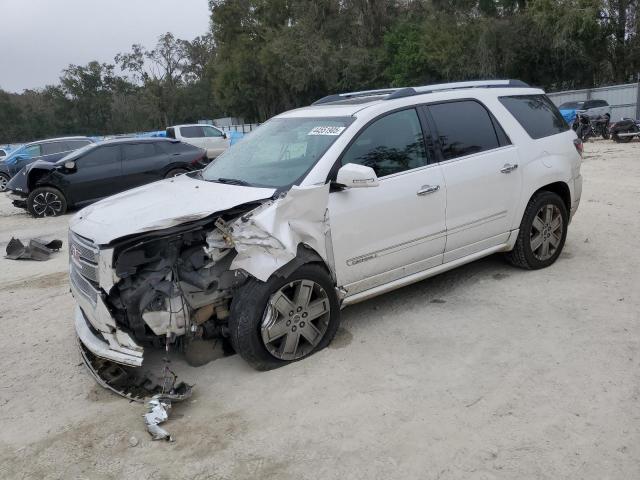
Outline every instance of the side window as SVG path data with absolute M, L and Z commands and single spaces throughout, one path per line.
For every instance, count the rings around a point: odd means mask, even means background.
M 120 161 L 120 146 L 101 146 L 103 147 L 98 147 L 92 150 L 78 160 L 79 165 L 83 167 L 92 167 L 116 163 Z
M 223 133 L 217 129 L 213 127 L 207 126 L 202 127 L 202 128 L 206 137 L 222 137 Z
M 135 160 L 135 159 L 151 157 L 157 154 L 153 143 L 139 143 L 137 144 L 129 144 L 123 145 L 123 154 L 125 160 Z
M 378 177 L 384 176 L 427 165 L 428 161 L 421 125 L 415 109 L 408 109 L 387 115 L 374 122 L 361 132 L 342 157 L 342 165 L 352 163 L 372 167 Z
M 434 121 L 441 146 L 444 160 L 452 159 L 463 156 L 498 148 L 500 144 L 492 119 L 485 107 L 476 101 L 466 100 L 431 105 L 427 106 Z
M 202 127 L 198 126 L 189 126 L 187 127 L 180 127 L 180 132 L 183 138 L 199 138 L 204 136 L 203 130 Z
M 42 144 L 42 155 L 50 155 L 60 153 L 67 151 L 67 147 L 66 143 L 62 142 L 53 142 L 49 143 Z
M 32 145 L 25 148 L 24 152 L 22 152 L 22 155 L 29 157 L 27 158 L 32 158 L 36 157 L 41 156 L 41 145 Z
M 515 118 L 525 130 L 532 139 L 538 139 L 560 133 L 569 130 L 569 126 L 553 103 L 544 95 L 525 95 L 523 96 L 516 96 L 500 97 L 500 101 Z
M 175 133 L 175 129 L 172 127 L 170 127 L 166 129 L 166 133 L 168 138 L 176 139 Z
M 72 151 L 92 143 L 86 140 L 68 140 L 66 141 L 67 149 L 68 151 Z

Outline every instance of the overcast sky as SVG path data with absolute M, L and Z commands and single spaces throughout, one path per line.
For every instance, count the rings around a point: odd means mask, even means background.
M 70 64 L 84 65 L 92 60 L 111 63 L 117 53 L 129 51 L 132 44 L 139 43 L 147 47 L 154 46 L 158 36 L 169 31 L 179 38 L 190 40 L 199 35 L 206 33 L 209 23 L 208 0 L 0 0 L 0 88 L 13 92 L 20 92 L 27 88 L 37 88 L 56 83 L 62 70 Z

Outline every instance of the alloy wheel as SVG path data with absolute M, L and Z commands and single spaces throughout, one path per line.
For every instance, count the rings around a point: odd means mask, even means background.
M 281 360 L 290 361 L 301 358 L 311 353 L 321 341 L 327 330 L 330 318 L 330 302 L 327 293 L 319 284 L 309 280 L 297 280 L 282 287 L 270 297 L 261 326 L 261 334 L 264 345 L 271 355 Z
M 8 179 L 3 175 L 0 175 L 0 192 L 2 192 L 6 191 L 6 187 L 8 183 Z
M 533 255 L 540 261 L 545 261 L 554 256 L 562 241 L 563 231 L 564 228 L 562 215 L 560 210 L 556 205 L 548 204 L 539 209 L 533 221 L 530 236 L 530 244 Z
M 50 192 L 40 192 L 33 199 L 33 211 L 39 216 L 58 216 L 62 211 L 62 202 L 57 194 Z

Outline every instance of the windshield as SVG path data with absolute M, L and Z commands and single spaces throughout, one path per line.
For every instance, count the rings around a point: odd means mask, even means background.
M 204 180 L 260 187 L 279 188 L 291 186 L 302 179 L 354 119 L 350 117 L 331 117 L 329 118 L 274 118 L 261 126 L 226 151 L 209 165 L 202 173 Z
M 560 105 L 559 109 L 562 110 L 573 110 L 582 108 L 584 104 L 584 102 L 580 102 L 575 101 L 571 102 L 566 102 Z

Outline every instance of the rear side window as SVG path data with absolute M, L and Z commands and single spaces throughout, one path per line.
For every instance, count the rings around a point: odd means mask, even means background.
M 92 167 L 116 163 L 120 161 L 120 146 L 103 146 L 94 149 L 78 160 L 79 164 L 83 167 Z
M 485 107 L 475 101 L 459 101 L 430 105 L 428 107 L 435 124 L 444 159 L 446 160 L 494 149 L 499 147 L 501 143 L 498 138 L 493 120 Z M 506 144 L 510 143 L 499 125 L 497 126 Z
M 359 164 L 373 168 L 377 176 L 381 177 L 420 167 L 427 165 L 428 161 L 421 125 L 417 113 L 413 108 L 386 115 L 365 128 L 347 150 L 342 158 L 342 165 L 350 163 Z
M 90 144 L 90 143 L 92 143 L 87 140 L 67 140 L 66 143 L 68 152 L 69 151 L 75 150 L 77 149 Z
M 180 132 L 183 138 L 197 138 L 204 137 L 204 135 L 202 127 L 198 126 L 189 126 L 187 127 L 180 127 Z
M 157 154 L 153 143 L 140 143 L 138 144 L 127 144 L 122 146 L 125 160 L 135 160 L 135 159 L 151 157 Z
M 67 146 L 65 142 L 53 142 L 49 143 L 42 144 L 42 155 L 50 155 L 64 152 L 68 150 Z
M 569 126 L 553 103 L 544 95 L 526 95 L 524 96 L 516 96 L 500 97 L 501 102 L 516 119 L 529 135 L 533 139 L 538 139 L 554 135 L 569 130 Z
M 41 155 L 41 145 L 32 145 L 27 147 L 26 147 L 23 153 L 23 155 L 27 156 L 29 158 L 37 157 Z

